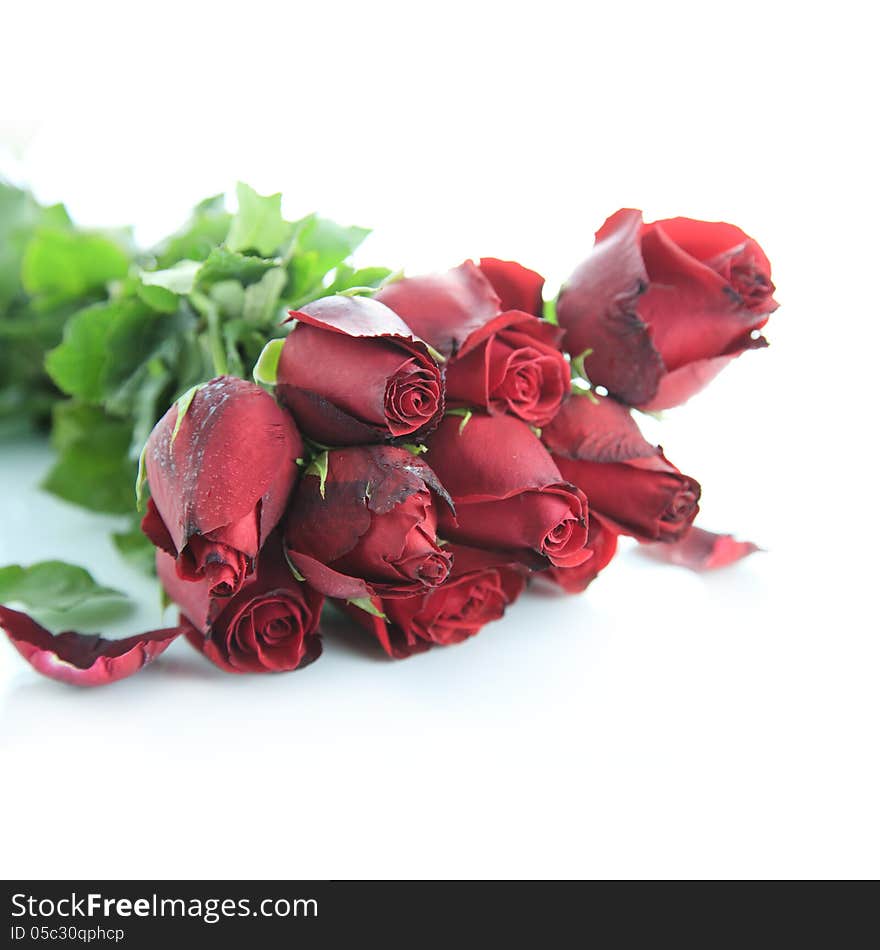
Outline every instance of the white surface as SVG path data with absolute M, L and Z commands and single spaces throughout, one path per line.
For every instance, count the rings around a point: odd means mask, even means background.
M 103 690 L 75 691 L 41 679 L 0 644 L 2 875 L 158 877 L 335 876 L 877 876 L 880 872 L 876 585 L 877 151 L 869 118 L 877 76 L 863 4 L 740 4 L 711 18 L 706 6 L 549 4 L 444 6 L 444 14 L 384 3 L 320 12 L 267 5 L 227 20 L 175 4 L 175 17 L 112 13 L 124 43 L 77 26 L 87 4 L 61 10 L 44 37 L 36 13 L 14 13 L 16 38 L 0 67 L 25 116 L 47 115 L 42 124 L 17 126 L 4 169 L 30 181 L 45 200 L 64 199 L 87 224 L 139 223 L 147 240 L 176 225 L 190 203 L 243 177 L 262 190 L 285 189 L 291 214 L 313 209 L 376 227 L 363 261 L 438 268 L 479 253 L 520 258 L 558 282 L 587 249 L 593 228 L 620 205 L 643 206 L 649 217 L 677 214 L 732 220 L 761 241 L 772 260 L 782 308 L 770 321 L 771 350 L 746 355 L 690 406 L 668 414 L 659 435 L 670 458 L 704 484 L 703 524 L 758 541 L 770 551 L 708 578 L 657 565 L 627 551 L 582 598 L 525 597 L 502 622 L 465 645 L 394 663 L 371 659 L 352 638 L 329 639 L 322 661 L 299 673 L 276 677 L 225 677 L 179 643 L 143 675 Z M 48 456 L 36 444 L 23 444 L 0 458 L 0 563 L 62 556 L 90 567 L 102 581 L 136 591 L 143 608 L 119 633 L 160 624 L 154 594 L 113 553 L 99 520 L 31 489 Z

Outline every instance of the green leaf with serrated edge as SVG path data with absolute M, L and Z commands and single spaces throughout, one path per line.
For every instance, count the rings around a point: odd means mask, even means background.
M 372 603 L 371 598 L 367 597 L 357 598 L 350 599 L 346 602 L 364 611 L 373 616 L 379 617 L 384 620 L 388 619 L 385 613 L 384 613 Z
M 259 384 L 267 386 L 275 386 L 277 379 L 277 370 L 282 348 L 286 342 L 282 339 L 276 339 L 268 342 L 261 353 L 254 367 L 253 378 Z
M 545 300 L 543 304 L 543 319 L 547 322 L 558 326 L 557 306 L 557 302 L 554 298 L 550 300 Z
M 36 233 L 25 248 L 21 272 L 22 284 L 28 293 L 58 300 L 72 300 L 103 288 L 109 281 L 124 277 L 128 270 L 129 262 L 128 254 L 114 241 L 100 234 L 79 232 L 68 229 L 49 228 Z
M 315 290 L 320 290 L 327 274 L 345 261 L 370 233 L 368 229 L 357 227 L 345 227 L 327 219 L 312 215 L 300 222 L 289 251 L 291 278 L 292 307 L 302 306 L 307 299 L 314 299 Z
M 325 497 L 325 485 L 328 474 L 329 464 L 329 456 L 326 450 L 313 458 L 310 464 L 305 470 L 304 474 L 319 477 L 319 488 L 322 499 Z
M 206 289 L 221 281 L 236 279 L 245 286 L 260 280 L 265 273 L 278 265 L 277 260 L 241 254 L 224 247 L 219 247 L 212 250 L 202 265 L 197 276 L 197 285 Z
M 177 409 L 177 414 L 174 427 L 171 435 L 170 444 L 173 445 L 179 432 L 183 420 L 198 390 L 202 387 L 202 383 L 192 387 L 176 400 L 175 405 Z
M 226 242 L 227 247 L 232 251 L 256 250 L 263 257 L 271 256 L 290 240 L 293 233 L 293 224 L 285 221 L 281 212 L 281 193 L 262 197 L 245 183 L 239 182 L 236 189 L 239 207 L 231 225 Z
M 159 268 L 166 268 L 179 261 L 184 259 L 203 261 L 209 256 L 210 252 L 226 239 L 233 216 L 224 210 L 225 195 L 218 195 L 204 201 L 196 206 L 189 221 L 177 232 L 164 241 L 154 252 Z
M 98 584 L 86 569 L 58 560 L 38 562 L 29 566 L 11 565 L 0 568 L 0 602 L 19 604 L 36 613 L 63 613 L 67 622 L 73 614 L 81 618 L 88 614 L 105 616 L 126 613 L 131 607 L 131 603 L 123 592 Z
M 146 286 L 162 288 L 178 295 L 189 294 L 194 288 L 197 276 L 202 266 L 202 262 L 190 260 L 183 260 L 166 269 L 151 271 L 141 271 L 139 275 L 141 282 Z

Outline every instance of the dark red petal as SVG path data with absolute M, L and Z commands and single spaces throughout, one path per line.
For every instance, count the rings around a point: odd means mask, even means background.
M 182 631 L 180 627 L 162 629 L 118 640 L 106 639 L 98 635 L 87 635 L 69 631 L 54 635 L 24 613 L 0 606 L 0 624 L 6 632 L 10 641 L 35 670 L 50 678 L 77 686 L 96 686 L 111 683 L 134 674 L 161 654 Z
M 577 394 L 571 396 L 562 406 L 552 421 L 542 429 L 541 438 L 554 455 L 575 459 L 605 463 L 652 457 L 659 454 L 659 449 L 644 438 L 629 408 L 611 398 Z
M 428 461 L 455 501 L 485 501 L 508 497 L 528 489 L 537 489 L 563 481 L 549 453 L 527 424 L 508 415 L 488 416 L 475 414 L 464 425 L 461 417 L 447 416 L 429 440 Z
M 479 263 L 480 270 L 487 277 L 500 300 L 502 309 L 523 311 L 541 317 L 543 312 L 543 288 L 545 281 L 541 275 L 513 261 L 506 261 L 493 258 L 482 258 Z
M 738 541 L 731 534 L 719 534 L 694 526 L 677 542 L 645 545 L 640 549 L 656 559 L 697 571 L 710 570 L 726 566 L 763 549 L 751 542 Z
M 297 311 L 289 311 L 290 319 L 295 319 L 318 328 L 355 337 L 398 337 L 404 340 L 414 340 L 413 328 L 394 309 L 383 303 L 380 296 L 375 297 L 335 295 L 318 299 Z
M 260 539 L 264 539 L 281 517 L 297 472 L 295 460 L 303 454 L 303 443 L 292 419 L 269 394 L 254 384 L 230 377 L 218 377 L 197 391 L 174 437 L 178 409 L 174 405 L 158 423 L 148 441 L 145 459 L 152 498 L 178 553 L 184 549 L 190 537 L 197 534 L 206 535 L 226 525 L 238 522 L 260 504 Z
M 590 255 L 574 272 L 562 288 L 557 306 L 558 322 L 565 330 L 564 346 L 574 357 L 589 349 L 593 351 L 585 360 L 585 369 L 594 384 L 603 386 L 627 404 L 639 404 L 651 399 L 665 370 L 663 360 L 653 343 L 648 327 L 637 311 L 640 296 L 648 288 L 648 275 L 640 249 L 641 211 L 623 209 L 608 219 L 596 235 L 596 243 Z
M 501 303 L 490 282 L 473 262 L 467 261 L 460 266 L 442 274 L 408 278 L 389 284 L 375 298 L 394 310 L 423 339 L 445 356 L 454 355 L 472 332 L 501 312 Z

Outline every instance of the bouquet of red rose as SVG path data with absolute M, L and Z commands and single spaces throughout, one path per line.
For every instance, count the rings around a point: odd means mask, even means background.
M 141 529 L 155 546 L 158 576 L 181 615 L 176 627 L 117 641 L 69 632 L 54 636 L 25 614 L 0 606 L 0 622 L 22 655 L 48 676 L 88 686 L 135 673 L 181 635 L 220 669 L 236 673 L 296 670 L 321 656 L 320 617 L 326 601 L 342 609 L 393 658 L 463 641 L 503 615 L 532 579 L 542 578 L 566 592 L 582 592 L 613 559 L 621 533 L 664 550 L 668 560 L 699 568 L 719 566 L 756 548 L 692 526 L 702 489 L 642 436 L 632 411 L 676 407 L 696 393 L 735 356 L 766 343 L 758 332 L 775 308 L 769 262 L 758 245 L 735 226 L 677 218 L 644 225 L 638 211 L 622 210 L 597 232 L 595 248 L 564 285 L 554 307 L 543 302 L 543 277 L 516 263 L 492 259 L 464 263 L 445 274 L 392 280 L 373 290 L 325 296 L 288 313 L 289 334 L 268 343 L 254 370 L 256 382 L 221 374 L 181 396 L 155 426 L 143 450 L 139 490 L 150 487 Z

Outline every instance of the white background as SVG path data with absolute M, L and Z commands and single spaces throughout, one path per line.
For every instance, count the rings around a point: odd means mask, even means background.
M 677 214 L 734 221 L 758 239 L 772 259 L 781 307 L 769 324 L 770 350 L 747 354 L 702 395 L 651 430 L 674 461 L 704 484 L 703 525 L 755 540 L 769 551 L 707 578 L 652 563 L 628 548 L 584 597 L 527 596 L 502 621 L 465 645 L 395 663 L 382 661 L 355 636 L 328 637 L 322 660 L 303 672 L 274 677 L 231 677 L 214 670 L 180 642 L 143 675 L 102 690 L 78 691 L 41 679 L 0 643 L 0 874 L 17 877 L 876 876 L 880 873 L 876 588 L 878 283 L 876 102 L 877 70 L 866 3 L 505 4 L 88 4 L 33 4 L 5 16 L 1 71 L 0 173 L 31 184 L 43 200 L 64 200 L 82 224 L 135 223 L 146 242 L 177 226 L 192 203 L 243 178 L 262 191 L 284 190 L 291 216 L 311 210 L 377 228 L 360 261 L 437 270 L 478 254 L 518 258 L 558 283 L 591 245 L 592 231 L 619 206 L 643 207 L 648 219 Z M 0 463 L 0 564 L 61 556 L 136 594 L 140 610 L 114 634 L 161 626 L 155 591 L 117 558 L 105 534 L 116 522 L 66 506 L 32 487 L 50 459 L 37 441 L 3 447 Z

